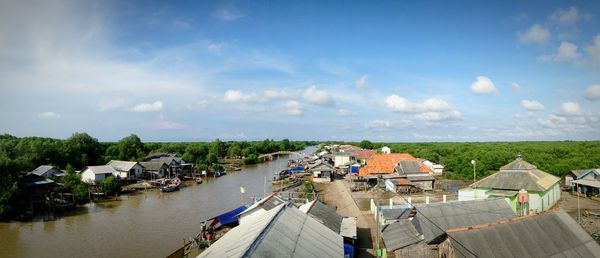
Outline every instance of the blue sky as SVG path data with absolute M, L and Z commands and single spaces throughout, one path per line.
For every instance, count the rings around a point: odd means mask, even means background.
M 74 132 L 87 132 L 101 140 L 112 141 L 134 132 L 146 141 L 254 140 L 267 138 L 305 140 L 446 141 L 600 140 L 600 4 L 591 1 L 571 2 L 530 2 L 498 3 L 479 1 L 451 2 L 398 2 L 226 1 L 196 3 L 169 1 L 42 1 L 35 3 L 4 1 L 0 6 L 0 122 L 0 132 L 21 136 L 44 136 L 65 138 Z

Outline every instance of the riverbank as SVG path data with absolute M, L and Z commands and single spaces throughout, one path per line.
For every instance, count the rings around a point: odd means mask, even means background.
M 282 158 L 269 162 L 245 166 L 241 171 L 229 173 L 219 178 L 208 177 L 202 184 L 191 184 L 177 192 L 165 193 L 156 190 L 144 191 L 120 196 L 120 201 L 97 203 L 91 203 L 78 207 L 74 212 L 52 221 L 41 221 L 0 223 L 0 257 L 78 257 L 86 253 L 93 253 L 95 257 L 165 257 L 182 245 L 183 239 L 196 235 L 199 231 L 200 222 L 240 206 L 241 202 L 251 204 L 255 197 L 261 197 L 272 190 L 271 180 L 274 173 L 287 167 L 288 158 Z M 245 193 L 241 194 L 239 188 L 244 187 Z

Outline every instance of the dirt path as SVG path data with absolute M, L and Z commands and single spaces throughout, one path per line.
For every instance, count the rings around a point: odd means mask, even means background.
M 330 206 L 337 206 L 337 213 L 343 216 L 357 217 L 357 228 L 358 240 L 356 244 L 356 257 L 374 257 L 374 252 L 373 247 L 374 237 L 376 232 L 375 227 L 375 222 L 372 215 L 367 212 L 362 212 L 351 196 L 348 186 L 343 181 L 339 180 L 327 184 L 323 184 L 324 190 L 323 201 Z

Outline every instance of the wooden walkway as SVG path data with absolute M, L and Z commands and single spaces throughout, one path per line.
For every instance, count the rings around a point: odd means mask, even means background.
M 274 157 L 287 155 L 296 154 L 301 154 L 297 152 L 287 151 L 279 151 L 277 152 L 276 152 L 265 154 L 258 156 L 259 159 L 266 160 L 273 160 Z

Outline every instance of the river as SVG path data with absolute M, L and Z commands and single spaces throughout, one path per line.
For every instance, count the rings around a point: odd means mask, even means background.
M 265 191 L 265 177 L 267 194 L 271 191 L 271 179 L 274 173 L 286 167 L 288 158 L 300 158 L 295 154 L 283 156 L 273 161 L 245 167 L 241 171 L 229 173 L 219 178 L 209 178 L 199 185 L 191 184 L 177 192 L 163 193 L 155 190 L 139 192 L 135 194 L 122 196 L 120 201 L 84 205 L 77 208 L 77 210 L 55 220 L 47 221 L 0 223 L 0 257 L 165 257 L 183 245 L 183 239 L 195 235 L 199 230 L 200 222 L 240 206 L 241 198 L 249 205 L 253 196 L 262 196 Z M 245 187 L 246 193 L 240 197 L 240 186 Z M 315 147 L 308 147 L 304 152 L 311 153 Z

